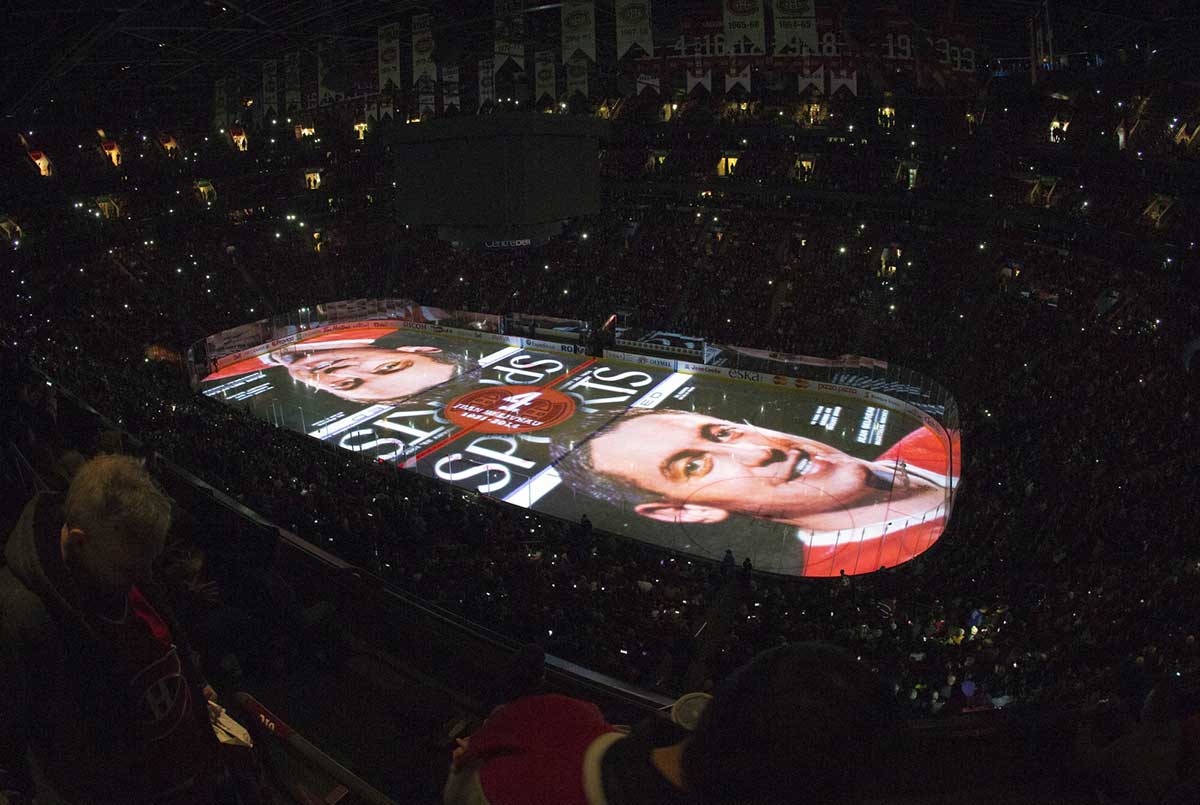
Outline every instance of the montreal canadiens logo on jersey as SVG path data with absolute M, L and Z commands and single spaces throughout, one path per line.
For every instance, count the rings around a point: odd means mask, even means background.
M 161 658 L 141 671 L 131 680 L 130 688 L 142 706 L 142 720 L 150 741 L 160 740 L 168 736 L 179 726 L 190 706 L 191 693 L 184 677 L 176 648 L 172 646 L 170 651 Z

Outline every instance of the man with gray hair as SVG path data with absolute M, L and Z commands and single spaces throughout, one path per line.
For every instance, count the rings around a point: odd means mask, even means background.
M 26 789 L 41 802 L 217 802 L 218 750 L 206 700 L 215 697 L 196 667 L 183 634 L 151 576 L 152 564 L 162 549 L 171 518 L 171 503 L 137 458 L 109 454 L 91 459 L 77 471 L 66 494 L 40 493 L 26 507 L 7 544 L 0 574 L 0 767 L 13 777 L 0 788 Z

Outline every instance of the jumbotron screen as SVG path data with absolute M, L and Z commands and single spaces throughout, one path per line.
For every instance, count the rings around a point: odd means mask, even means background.
M 206 395 L 245 407 L 270 422 L 433 478 L 574 522 L 584 514 L 599 528 L 689 555 L 718 559 L 730 548 L 739 562 L 748 556 L 757 570 L 803 576 L 855 575 L 906 562 L 933 546 L 943 531 L 960 461 L 950 455 L 945 436 L 914 413 L 869 394 L 859 398 L 780 377 L 768 383 L 739 380 L 736 371 L 698 366 L 689 371 L 524 348 L 451 334 L 443 328 L 416 329 L 375 323 L 328 332 L 237 361 L 206 377 L 200 386 Z

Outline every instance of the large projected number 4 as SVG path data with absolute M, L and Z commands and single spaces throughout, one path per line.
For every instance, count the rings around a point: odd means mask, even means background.
M 502 401 L 506 404 L 499 407 L 498 410 L 519 413 L 521 408 L 529 405 L 535 400 L 541 396 L 541 392 L 534 391 L 508 396 Z

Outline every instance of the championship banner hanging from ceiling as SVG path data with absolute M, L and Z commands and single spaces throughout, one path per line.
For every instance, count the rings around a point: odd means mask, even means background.
M 432 14 L 417 14 L 412 16 L 412 52 L 413 86 L 423 86 L 423 82 L 432 82 L 436 80 L 436 69 L 433 58 L 434 44 L 432 28 Z
M 561 10 L 561 27 L 562 55 L 565 62 L 579 54 L 584 55 L 594 63 L 596 59 L 595 30 L 595 12 L 593 0 L 563 0 Z
M 765 24 L 762 0 L 724 0 L 724 30 L 725 54 L 739 56 L 751 55 L 761 55 L 765 53 Z
M 535 61 L 535 86 L 534 101 L 538 104 L 543 98 L 548 96 L 552 101 L 557 100 L 556 79 L 556 63 L 554 51 L 537 51 Z
M 773 0 L 774 36 L 774 55 L 795 57 L 819 53 L 816 21 L 816 13 L 814 0 Z
M 329 81 L 334 61 L 332 44 L 327 40 L 324 40 L 318 43 L 317 65 L 317 86 L 318 104 L 322 106 L 331 105 L 337 100 L 337 96 Z
M 262 106 L 263 114 L 274 113 L 279 109 L 278 92 L 278 60 L 268 60 L 263 63 Z
M 287 113 L 299 112 L 302 107 L 302 88 L 300 58 L 300 52 L 286 53 L 284 59 L 284 75 L 286 84 L 285 99 L 285 109 Z
M 228 126 L 227 94 L 226 89 L 225 79 L 219 79 L 215 82 L 214 89 L 214 128 L 223 129 Z
M 524 38 L 525 34 L 523 0 L 495 0 L 494 6 L 495 14 L 494 26 L 495 34 L 495 50 L 493 62 L 493 73 L 498 72 L 511 60 L 522 72 L 525 66 L 524 53 Z
M 479 61 L 479 73 L 478 86 L 479 104 L 481 108 L 486 104 L 495 103 L 495 71 L 493 58 L 486 58 Z
M 566 94 L 568 99 L 577 93 L 585 98 L 589 97 L 589 63 L 585 58 L 577 57 L 566 64 Z
M 460 84 L 460 70 L 458 66 L 442 68 L 443 110 L 448 111 L 452 108 L 461 111 Z
M 431 117 L 436 114 L 436 80 L 427 76 L 419 80 L 418 87 L 418 103 L 419 115 L 423 118 Z
M 655 55 L 651 25 L 651 0 L 616 0 L 615 7 L 617 54 L 618 60 L 624 57 L 632 47 L 636 46 L 649 56 Z
M 402 86 L 400 60 L 399 62 L 401 29 L 399 23 L 394 23 L 382 26 L 378 30 L 378 91 L 397 90 Z

